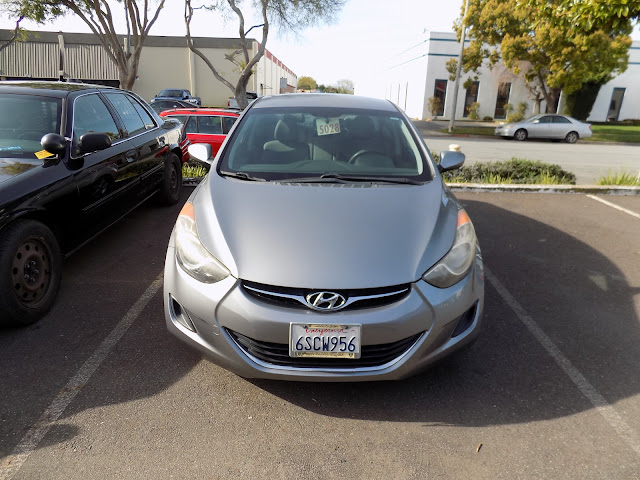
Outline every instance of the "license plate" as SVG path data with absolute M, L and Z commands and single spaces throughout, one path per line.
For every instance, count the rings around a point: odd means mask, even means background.
M 335 325 L 313 324 L 292 324 L 290 326 L 290 334 L 289 353 L 290 357 L 342 358 L 360 359 L 361 341 L 361 325 Z

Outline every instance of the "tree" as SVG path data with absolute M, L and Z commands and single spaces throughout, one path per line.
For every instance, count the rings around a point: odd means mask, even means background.
M 21 30 L 20 28 L 20 24 L 23 19 L 24 19 L 24 15 L 21 15 L 16 22 L 16 25 L 13 32 L 12 36 L 7 42 L 2 45 L 0 45 L 0 52 L 11 45 L 13 43 L 19 38 Z
M 257 53 L 250 57 L 249 52 L 251 45 L 251 40 L 247 40 L 246 36 L 250 29 L 245 32 L 245 21 L 244 14 L 241 8 L 242 0 L 211 0 L 197 7 L 191 5 L 195 0 L 185 0 L 185 21 L 187 33 L 187 44 L 191 50 L 204 61 L 215 77 L 232 91 L 240 108 L 245 108 L 248 104 L 246 93 L 247 84 L 253 72 L 253 68 L 264 54 L 268 38 L 271 23 L 284 32 L 296 34 L 303 28 L 323 22 L 330 22 L 347 0 L 256 0 L 255 4 L 260 10 L 262 22 L 262 37 Z M 223 11 L 230 9 L 238 19 L 239 25 L 239 42 L 237 48 L 229 55 L 224 57 L 240 69 L 240 75 L 235 85 L 225 78 L 195 45 L 191 36 L 190 25 L 195 11 L 201 9 Z M 241 60 L 236 59 L 241 54 Z
M 14 16 L 21 15 L 40 24 L 57 17 L 71 12 L 87 24 L 118 69 L 120 84 L 122 88 L 129 90 L 133 87 L 137 73 L 141 51 L 150 30 L 164 6 L 165 0 L 157 0 L 157 5 L 153 14 L 149 19 L 149 0 L 116 0 L 115 4 L 106 0 L 3 0 L 4 9 Z M 116 32 L 111 5 L 121 5 L 126 19 L 126 41 L 121 44 Z M 133 52 L 130 51 L 133 44 Z
M 297 87 L 298 89 L 307 90 L 315 90 L 319 87 L 318 86 L 316 82 L 312 77 L 306 76 L 301 76 L 298 80 Z
M 500 60 L 517 75 L 521 73 L 535 102 L 534 111 L 539 111 L 540 101 L 545 100 L 550 111 L 555 112 L 558 98 L 562 90 L 568 95 L 577 90 L 587 81 L 605 82 L 611 79 L 615 73 L 626 70 L 628 59 L 628 50 L 630 43 L 631 21 L 614 30 L 580 28 L 575 25 L 562 2 L 549 2 L 545 0 L 521 0 L 515 3 L 511 0 L 471 0 L 467 20 L 471 42 L 464 52 L 463 66 L 465 71 L 477 71 L 486 59 L 491 68 Z M 456 25 L 460 32 L 460 20 Z
M 340 79 L 339 81 L 338 79 L 336 86 L 338 90 L 339 93 L 348 94 L 353 94 L 354 92 L 354 84 L 352 80 L 348 79 Z
M 586 30 L 599 29 L 610 32 L 620 31 L 625 29 L 630 21 L 637 22 L 640 18 L 640 0 L 564 0 L 561 9 L 570 19 L 573 24 L 579 25 Z

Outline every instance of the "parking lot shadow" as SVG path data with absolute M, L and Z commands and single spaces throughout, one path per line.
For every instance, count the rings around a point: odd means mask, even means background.
M 427 425 L 487 426 L 545 420 L 572 415 L 594 407 L 527 329 L 512 309 L 491 284 L 487 281 L 484 332 L 470 349 L 440 363 L 423 373 L 403 381 L 379 383 L 291 383 L 256 380 L 251 382 L 257 387 L 315 413 L 332 417 L 399 422 L 421 422 Z M 610 404 L 640 393 L 640 334 L 632 297 L 640 292 L 640 275 L 628 280 L 611 260 L 570 233 L 551 226 L 485 202 L 465 201 L 465 206 L 473 219 L 482 248 L 485 264 L 569 360 Z

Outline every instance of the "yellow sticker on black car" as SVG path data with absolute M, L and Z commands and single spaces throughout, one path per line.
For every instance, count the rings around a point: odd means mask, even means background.
M 55 155 L 45 150 L 40 150 L 42 151 L 35 152 L 35 154 L 38 159 L 42 159 L 50 157 Z

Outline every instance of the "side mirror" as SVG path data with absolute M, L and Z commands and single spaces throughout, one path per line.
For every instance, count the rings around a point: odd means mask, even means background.
M 190 156 L 195 159 L 209 164 L 213 164 L 212 152 L 212 148 L 210 144 L 205 144 L 200 143 L 196 144 L 193 144 L 188 147 L 188 151 Z
M 440 154 L 440 162 L 438 166 L 440 173 L 447 171 L 454 170 L 461 167 L 464 163 L 465 159 L 465 155 L 463 153 L 456 151 L 449 150 L 447 151 L 442 151 Z
M 81 136 L 78 145 L 81 153 L 88 153 L 96 151 L 103 150 L 111 146 L 111 138 L 106 133 L 88 132 Z
M 67 140 L 63 136 L 54 133 L 50 133 L 43 136 L 40 142 L 44 150 L 52 154 L 56 155 L 63 154 L 66 148 Z

